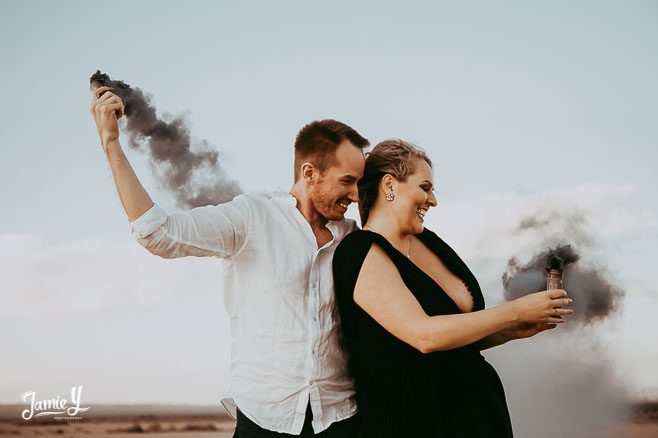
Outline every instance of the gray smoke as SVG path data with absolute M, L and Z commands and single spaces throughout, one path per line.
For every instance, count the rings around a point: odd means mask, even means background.
M 241 191 L 238 184 L 227 175 L 220 165 L 218 151 L 214 150 L 205 140 L 195 141 L 193 151 L 190 131 L 183 117 L 179 117 L 167 122 L 158 117 L 149 97 L 138 88 L 134 88 L 120 80 L 113 80 L 106 74 L 97 71 L 90 79 L 91 86 L 108 86 L 114 88 L 113 92 L 121 98 L 125 107 L 125 114 L 127 121 L 125 128 L 130 137 L 130 146 L 148 154 L 152 168 L 161 187 L 173 196 L 178 207 L 185 209 L 206 205 L 222 203 L 230 200 Z
M 614 369 L 614 361 L 609 350 L 598 338 L 599 331 L 614 330 L 614 324 L 604 321 L 594 325 L 578 325 L 576 330 L 563 330 L 562 326 L 527 340 L 514 341 L 483 353 L 501 375 L 504 384 L 516 438 L 552 438 L 556 437 L 583 438 L 594 438 L 626 436 L 613 433 L 614 429 L 626 422 L 630 411 L 631 400 L 622 382 Z
M 621 305 L 624 295 L 623 290 L 614 285 L 605 269 L 593 259 L 593 248 L 597 240 L 585 213 L 572 209 L 552 210 L 545 209 L 521 221 L 514 234 L 529 234 L 543 243 L 537 247 L 544 248 L 524 263 L 515 258 L 510 259 L 506 270 L 502 276 L 505 300 L 512 300 L 521 296 L 546 289 L 547 267 L 554 266 L 556 257 L 564 264 L 563 286 L 573 300 L 574 314 L 565 316 L 566 324 L 527 340 L 514 341 L 484 353 L 499 371 L 504 383 L 516 436 L 524 438 L 574 437 L 593 438 L 616 436 L 615 429 L 628 418 L 630 402 L 623 383 L 615 372 L 612 353 L 601 335 L 615 329 L 618 320 L 613 317 Z
M 602 320 L 616 310 L 624 295 L 623 291 L 608 280 L 604 269 L 593 264 L 587 265 L 583 257 L 576 252 L 571 244 L 563 243 L 553 248 L 549 248 L 536 254 L 527 264 L 521 264 L 515 256 L 508 261 L 507 270 L 503 273 L 502 278 L 505 299 L 510 301 L 531 293 L 546 290 L 547 282 L 547 268 L 557 260 L 564 266 L 563 281 L 563 287 L 574 301 L 572 306 L 574 313 L 568 317 L 569 321 L 579 322 L 587 324 Z

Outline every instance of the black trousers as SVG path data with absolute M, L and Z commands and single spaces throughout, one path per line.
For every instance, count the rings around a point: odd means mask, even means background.
M 249 419 L 238 409 L 237 412 L 237 423 L 233 438 L 289 438 L 296 437 L 305 438 L 309 437 L 328 438 L 356 438 L 358 431 L 358 420 L 357 416 L 334 423 L 328 428 L 318 434 L 314 434 L 311 423 L 312 421 L 312 411 L 309 403 L 306 411 L 304 424 L 300 435 L 293 435 L 284 433 L 274 432 L 260 427 Z

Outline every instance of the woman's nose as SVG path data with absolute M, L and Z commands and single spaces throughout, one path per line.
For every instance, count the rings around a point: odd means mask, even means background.
M 437 205 L 437 200 L 435 196 L 433 191 L 431 191 L 428 198 L 428 204 L 433 207 Z

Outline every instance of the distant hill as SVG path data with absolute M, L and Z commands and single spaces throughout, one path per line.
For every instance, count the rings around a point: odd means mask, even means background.
M 630 421 L 637 423 L 658 423 L 658 400 L 653 402 L 649 402 L 637 403 L 633 405 L 630 416 Z

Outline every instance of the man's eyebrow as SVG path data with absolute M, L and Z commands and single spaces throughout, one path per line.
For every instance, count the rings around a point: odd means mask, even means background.
M 427 180 L 423 180 L 422 183 L 427 183 L 432 187 L 434 187 L 434 185 L 431 181 Z

